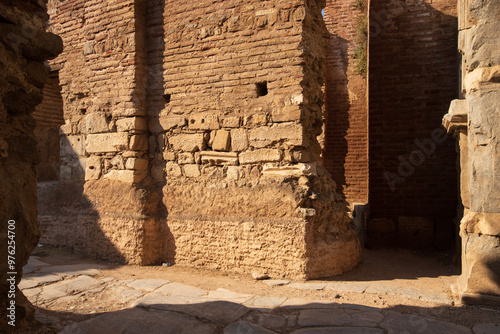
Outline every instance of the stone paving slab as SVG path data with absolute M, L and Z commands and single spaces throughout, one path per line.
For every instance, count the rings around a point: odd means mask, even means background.
M 205 334 L 215 333 L 216 327 L 211 324 L 204 323 L 194 318 L 182 314 L 165 311 L 150 310 L 146 311 L 142 309 L 129 309 L 107 314 L 82 322 L 71 325 L 62 330 L 59 334 L 83 334 L 87 333 L 106 334 Z
M 305 310 L 301 311 L 298 320 L 299 325 L 304 327 L 313 326 L 340 326 L 363 327 L 374 327 L 385 317 L 380 313 L 379 317 L 360 316 L 359 314 L 350 314 L 342 309 L 316 309 L 314 310 Z M 374 320 L 375 317 L 379 320 Z
M 130 305 L 133 307 L 141 307 L 151 309 L 165 310 L 170 311 L 181 312 L 194 317 L 208 320 L 215 323 L 222 324 L 228 324 L 237 320 L 250 311 L 248 308 L 240 304 L 227 301 L 213 300 L 201 297 L 195 297 L 185 298 L 177 296 L 166 296 L 155 294 L 151 294 L 137 300 Z
M 423 318 L 413 315 L 405 315 L 393 312 L 390 312 L 388 316 L 381 322 L 379 326 L 387 331 L 388 334 L 413 333 L 438 334 L 471 334 L 471 331 L 467 328 L 462 326 L 427 318 Z
M 333 302 L 329 300 L 314 300 L 302 298 L 290 298 L 285 301 L 281 306 L 281 308 L 296 309 L 307 309 L 328 308 L 339 308 L 340 304 Z
M 271 308 L 275 308 L 279 306 L 285 302 L 287 298 L 279 297 L 262 297 L 258 296 L 254 299 L 249 301 L 250 302 L 245 303 L 245 305 L 250 306 L 260 307 Z
M 290 288 L 294 288 L 304 290 L 323 290 L 327 285 L 327 283 L 292 283 L 288 285 Z
M 32 275 L 27 275 L 23 277 L 19 285 L 21 289 L 33 287 L 44 284 L 57 282 L 63 280 L 63 277 L 58 275 L 50 274 L 36 274 Z
M 63 265 L 42 267 L 39 271 L 40 273 L 53 274 L 59 275 L 65 277 L 72 277 L 81 275 L 85 275 L 92 276 L 98 275 L 101 273 L 100 269 L 104 269 L 109 266 L 97 264 L 89 264 L 81 263 L 83 264 Z
M 295 327 L 295 320 L 291 321 L 287 318 L 283 316 L 271 314 L 263 313 L 257 311 L 253 311 L 246 315 L 243 319 L 245 321 L 262 326 L 269 329 L 279 329 L 287 326 L 290 327 Z
M 243 303 L 249 300 L 253 297 L 253 295 L 247 294 L 239 294 L 235 292 L 225 289 L 221 288 L 217 289 L 218 290 L 208 292 L 207 297 L 213 299 L 223 300 L 235 302 L 239 303 Z
M 44 286 L 42 292 L 39 294 L 39 298 L 43 300 L 50 300 L 79 292 L 86 291 L 103 283 L 101 282 L 103 281 L 84 275 L 77 277 L 73 279 L 61 281 L 47 286 Z
M 34 266 L 28 265 L 26 265 L 22 268 L 24 276 L 25 275 L 28 274 L 35 272 L 38 268 Z
M 500 324 L 491 324 L 488 323 L 484 324 L 476 324 L 473 328 L 472 330 L 474 334 L 500 334 Z
M 29 299 L 34 297 L 38 295 L 42 290 L 41 288 L 32 288 L 30 289 L 25 289 L 23 290 L 23 294 Z
M 274 332 L 266 329 L 260 326 L 243 321 L 239 321 L 230 325 L 225 328 L 223 333 L 226 334 L 242 334 L 246 333 L 251 334 L 272 334 L 276 332 Z
M 33 257 L 33 256 L 29 258 L 27 265 L 29 265 L 35 267 L 46 266 L 51 264 L 49 264 L 40 260 L 39 259 L 38 257 Z
M 167 295 L 176 296 L 181 296 L 198 297 L 207 294 L 207 291 L 202 289 L 187 285 L 181 283 L 177 283 L 173 282 L 175 283 L 170 283 L 163 286 L 157 289 L 156 292 Z
M 127 284 L 128 286 L 133 288 L 136 289 L 148 291 L 153 291 L 162 286 L 171 282 L 167 280 L 157 279 L 139 279 L 131 282 Z
M 325 289 L 328 290 L 332 290 L 340 292 L 349 292 L 360 293 L 364 293 L 367 288 L 369 287 L 369 283 L 361 282 L 333 282 L 335 283 L 330 283 L 326 285 Z

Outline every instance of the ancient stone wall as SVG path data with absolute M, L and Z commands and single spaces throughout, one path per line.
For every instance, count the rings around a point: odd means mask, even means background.
M 33 116 L 36 122 L 35 135 L 37 142 L 37 149 L 40 156 L 40 160 L 37 165 L 37 181 L 54 181 L 59 179 L 61 162 L 60 155 L 60 126 L 64 124 L 63 109 L 63 104 L 57 70 L 50 73 L 48 81 L 45 86 L 43 92 L 43 102 L 37 106 L 33 114 Z
M 175 263 L 238 271 L 260 270 L 292 276 L 315 277 L 329 275 L 351 268 L 360 257 L 356 236 L 348 228 L 341 201 L 335 194 L 335 187 L 319 164 L 320 149 L 316 137 L 321 131 L 321 94 L 323 47 L 321 8 L 315 1 L 280 1 L 222 2 L 202 1 L 195 4 L 166 1 L 163 27 L 153 18 L 147 20 L 156 26 L 150 29 L 153 36 L 162 36 L 153 29 L 164 30 L 164 46 L 157 40 L 151 43 L 150 73 L 155 73 L 161 67 L 164 75 L 152 83 L 151 93 L 163 95 L 148 105 L 150 137 L 150 148 L 155 151 L 151 174 L 157 182 L 164 183 L 163 194 L 168 227 L 175 243 L 168 255 L 175 254 Z M 155 57 L 162 49 L 163 57 Z M 325 184 L 319 184 L 320 174 Z M 341 241 L 331 241 L 336 235 Z M 313 200 L 304 201 L 312 195 Z
M 324 15 L 329 34 L 329 42 L 327 50 L 325 100 L 325 139 L 323 156 L 325 167 L 331 174 L 338 186 L 339 190 L 351 206 L 355 203 L 368 203 L 368 116 L 367 93 L 367 64 L 362 59 L 366 51 L 366 35 L 368 24 L 367 10 L 368 1 L 363 2 L 351 0 L 327 0 Z
M 500 6 L 494 1 L 460 0 L 459 5 L 459 39 L 458 48 L 462 56 L 461 79 L 461 99 L 451 102 L 449 113 L 444 117 L 444 123 L 450 133 L 456 134 L 460 148 L 460 179 L 461 199 L 464 209 L 464 215 L 461 221 L 460 232 L 462 239 L 462 273 L 457 285 L 462 301 L 469 303 L 490 303 L 498 306 L 500 299 L 500 255 L 498 251 L 500 244 L 500 216 L 499 201 L 500 197 L 498 183 L 500 165 L 499 142 L 500 88 L 500 53 L 498 47 L 500 40 L 498 33 L 500 26 Z
M 124 262 L 145 264 L 165 262 L 243 272 L 252 270 L 297 277 L 317 277 L 337 274 L 354 267 L 360 261 L 360 248 L 356 233 L 350 229 L 345 205 L 327 171 L 322 167 L 320 146 L 316 138 L 321 132 L 323 67 L 326 30 L 321 15 L 322 1 L 200 1 L 196 3 L 185 1 L 55 1 L 51 2 L 51 29 L 61 35 L 66 45 L 64 53 L 50 65 L 59 66 L 66 123 L 62 128 L 68 145 L 63 157 L 70 157 L 61 169 L 62 183 L 58 186 L 40 188 L 45 195 L 40 217 L 45 243 L 69 245 L 79 252 Z M 52 206 L 53 199 L 59 199 L 63 205 Z
M 162 248 L 158 246 L 160 233 L 149 233 L 158 226 L 152 223 L 159 198 L 146 182 L 137 186 L 148 174 L 148 145 L 146 109 L 145 9 L 141 1 L 60 1 L 54 0 L 49 2 L 50 24 L 51 31 L 61 36 L 65 44 L 64 52 L 49 65 L 54 68 L 58 68 L 63 99 L 65 124 L 61 128 L 63 135 L 61 139 L 61 184 L 42 187 L 39 191 L 44 195 L 39 203 L 43 242 L 73 247 L 76 251 L 103 258 L 141 264 L 161 263 Z
M 3 333 L 33 332 L 34 318 L 29 303 L 17 287 L 21 278 L 22 268 L 27 262 L 31 252 L 37 244 L 40 235 L 37 221 L 36 166 L 38 158 L 34 133 L 35 123 L 32 113 L 36 105 L 42 101 L 42 91 L 48 76 L 48 71 L 44 64 L 46 59 L 56 56 L 62 49 L 62 43 L 58 37 L 45 32 L 45 23 L 48 18 L 43 1 L 5 0 L 0 3 L 0 99 L 0 216 L 2 220 L 0 227 L 0 256 L 2 260 L 0 278 L 2 282 L 0 286 L 0 327 Z M 13 282 L 6 280 L 14 278 Z
M 371 220 L 368 225 L 368 241 L 373 245 L 379 244 L 421 248 L 432 246 L 439 248 L 451 248 L 455 229 L 453 221 L 456 214 L 456 156 L 454 141 L 446 138 L 445 131 L 441 129 L 441 119 L 447 110 L 449 101 L 458 96 L 457 55 L 456 49 L 457 35 L 456 0 L 425 1 L 421 0 L 399 1 L 371 0 L 370 11 L 369 83 L 370 163 L 370 210 Z

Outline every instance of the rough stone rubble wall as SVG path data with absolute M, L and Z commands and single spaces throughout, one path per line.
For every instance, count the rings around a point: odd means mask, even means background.
M 367 93 L 367 76 L 359 73 L 357 69 L 358 60 L 354 54 L 359 45 L 362 26 L 368 24 L 367 17 L 367 9 L 355 8 L 355 0 L 327 0 L 325 10 L 325 20 L 329 33 L 329 42 L 327 52 L 325 98 L 325 114 L 326 120 L 323 158 L 325 163 L 325 167 L 331 174 L 348 203 L 352 207 L 354 203 L 368 203 L 368 116 Z
M 17 272 L 16 284 L 20 282 L 23 267 L 26 263 L 40 236 L 37 219 L 36 167 L 38 157 L 34 133 L 35 123 L 32 114 L 36 105 L 42 101 L 42 91 L 48 76 L 48 71 L 44 64 L 45 60 L 58 54 L 62 49 L 61 40 L 54 35 L 46 33 L 45 23 L 48 18 L 43 1 L 36 2 L 17 0 L 5 0 L 0 3 L 0 95 L 0 216 L 2 221 L 0 225 L 0 256 L 3 262 L 1 268 L 0 278 L 2 282 L 0 286 L 0 327 L 4 333 L 35 332 L 31 329 L 34 324 L 33 312 L 28 302 L 16 285 L 15 327 L 7 326 L 7 309 L 9 301 L 7 292 L 10 287 L 7 283 L 8 272 Z M 7 268 L 7 245 L 12 245 L 7 230 L 9 220 L 15 220 L 15 241 L 14 268 Z
M 345 207 L 328 172 L 321 167 L 320 147 L 316 138 L 321 132 L 321 116 L 325 29 L 321 16 L 322 1 L 156 1 L 148 3 L 137 1 L 82 1 L 60 2 L 53 0 L 51 26 L 65 41 L 65 51 L 51 66 L 59 68 L 66 122 L 63 128 L 70 150 L 65 155 L 74 159 L 60 170 L 65 181 L 60 187 L 42 189 L 47 198 L 60 198 L 64 204 L 56 208 L 47 201 L 40 205 L 42 226 L 46 242 L 66 245 L 91 255 L 139 264 L 166 262 L 244 272 L 254 269 L 282 275 L 309 278 L 337 274 L 354 267 L 361 260 L 358 238 L 349 227 Z
M 461 221 L 460 232 L 462 239 L 462 274 L 457 284 L 463 301 L 473 303 L 491 303 L 497 305 L 500 299 L 500 254 L 498 250 L 500 246 L 500 188 L 498 184 L 500 173 L 499 131 L 500 127 L 500 54 L 499 50 L 500 38 L 498 32 L 500 28 L 500 5 L 495 1 L 460 0 L 459 5 L 459 39 L 458 48 L 462 56 L 462 76 L 461 95 L 463 99 L 453 101 L 444 122 L 450 133 L 455 133 L 460 145 L 460 173 L 461 198 L 464 209 L 464 215 Z
M 370 171 L 370 214 L 371 220 L 368 224 L 368 243 L 420 248 L 432 247 L 450 249 L 456 229 L 453 221 L 456 215 L 457 198 L 456 179 L 456 155 L 454 141 L 446 138 L 445 131 L 441 129 L 441 119 L 448 109 L 449 101 L 458 96 L 458 79 L 456 71 L 458 65 L 456 47 L 457 37 L 456 0 L 444 0 L 428 1 L 422 0 L 400 1 L 371 0 L 370 9 L 369 93 Z

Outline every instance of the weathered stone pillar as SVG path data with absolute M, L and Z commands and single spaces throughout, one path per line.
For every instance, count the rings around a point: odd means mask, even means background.
M 33 311 L 31 305 L 17 286 L 21 278 L 23 266 L 27 263 L 32 250 L 36 247 L 40 234 L 37 219 L 36 165 L 38 158 L 34 134 L 35 122 L 32 115 L 36 105 L 42 101 L 42 90 L 48 78 L 48 71 L 44 64 L 45 60 L 54 57 L 62 51 L 62 44 L 60 38 L 45 31 L 45 23 L 48 17 L 44 1 L 4 0 L 0 2 L 0 161 L 0 328 L 1 333 L 35 333 Z
M 500 4 L 496 1 L 459 0 L 459 50 L 462 55 L 462 94 L 465 100 L 453 101 L 449 114 L 445 116 L 444 123 L 449 132 L 458 132 L 461 156 L 461 194 L 464 207 L 464 216 L 461 222 L 460 232 L 462 239 L 462 274 L 457 285 L 462 301 L 468 303 L 500 303 L 500 82 L 500 34 Z

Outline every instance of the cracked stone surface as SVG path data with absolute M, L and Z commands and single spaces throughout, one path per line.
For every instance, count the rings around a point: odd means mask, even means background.
M 101 296 L 109 301 L 118 303 L 124 307 L 116 311 L 96 314 L 84 320 L 78 320 L 62 325 L 53 316 L 42 313 L 37 315 L 37 319 L 65 334 L 104 333 L 145 333 L 149 334 L 164 333 L 205 333 L 248 334 L 267 333 L 319 334 L 333 333 L 350 334 L 434 333 L 447 334 L 496 334 L 500 332 L 500 325 L 492 323 L 478 323 L 472 329 L 455 324 L 415 315 L 403 314 L 368 306 L 305 298 L 243 294 L 222 288 L 211 291 L 182 283 L 161 279 L 132 279 L 122 280 L 103 275 L 102 270 L 106 266 L 89 264 L 54 266 L 35 258 L 29 265 L 35 268 L 34 272 L 23 279 L 20 286 L 31 301 L 44 304 L 63 305 L 68 302 L 86 302 L 89 295 Z M 420 291 L 381 284 L 367 284 L 363 282 L 291 283 L 281 280 L 275 285 L 288 284 L 282 289 L 352 291 L 365 294 L 369 290 L 381 293 L 412 294 L 417 298 L 433 298 L 432 294 L 426 296 Z

